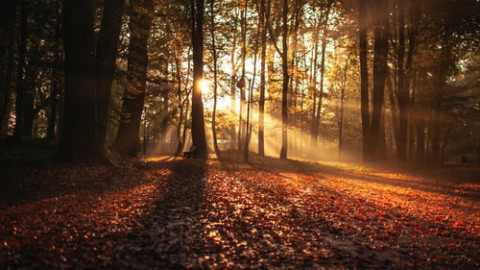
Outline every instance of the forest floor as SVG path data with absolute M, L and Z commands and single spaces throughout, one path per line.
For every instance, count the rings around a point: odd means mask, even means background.
M 282 268 L 344 269 L 367 268 L 462 268 L 467 269 L 480 268 L 480 168 L 472 166 L 426 167 L 378 167 L 340 163 L 312 163 L 255 157 L 249 165 L 230 160 L 188 160 L 168 158 L 150 158 L 140 165 L 115 167 L 84 165 L 69 165 L 50 162 L 25 162 L 0 160 L 0 269 L 19 268 L 121 268 L 138 269 L 193 268 Z M 30 157 L 46 151 L 30 151 Z

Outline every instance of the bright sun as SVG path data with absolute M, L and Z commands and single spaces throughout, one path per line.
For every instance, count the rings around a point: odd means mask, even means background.
M 210 92 L 211 91 L 210 82 L 208 80 L 202 79 L 201 79 L 199 83 L 200 88 L 203 94 L 206 94 Z
M 204 105 L 207 110 L 212 110 L 213 108 L 214 103 L 213 96 L 213 87 L 211 82 L 205 79 L 201 79 L 199 83 L 200 89 L 201 89 L 204 102 Z M 229 110 L 231 105 L 230 97 L 228 96 L 223 96 L 219 95 L 217 99 L 217 109 L 220 110 Z

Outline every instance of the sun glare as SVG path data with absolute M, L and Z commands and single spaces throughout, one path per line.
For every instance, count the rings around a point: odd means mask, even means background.
M 203 94 L 209 93 L 211 89 L 210 84 L 211 83 L 207 80 L 203 79 L 201 79 L 199 83 L 200 88 Z

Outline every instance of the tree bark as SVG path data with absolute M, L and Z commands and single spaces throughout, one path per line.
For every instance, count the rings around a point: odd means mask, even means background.
M 104 160 L 96 139 L 95 104 L 95 71 L 93 20 L 93 0 L 74 1 L 63 0 L 63 26 L 65 53 L 65 88 L 63 118 L 61 137 L 59 145 L 60 156 L 64 161 L 77 162 L 99 162 Z
M 0 136 L 6 132 L 7 127 L 6 123 L 8 111 L 10 105 L 11 99 L 12 85 L 14 66 L 14 41 L 15 31 L 11 31 L 8 38 L 9 42 L 7 53 L 4 87 L 0 97 Z
M 321 121 L 321 117 L 323 101 L 324 90 L 325 72 L 326 48 L 327 44 L 328 24 L 331 6 L 329 4 L 326 11 L 325 16 L 325 20 L 323 32 L 321 51 L 320 68 L 320 85 L 319 96 L 317 106 L 318 106 L 316 111 L 317 113 L 315 121 L 315 134 L 318 138 L 319 131 L 318 131 Z
M 362 131 L 362 155 L 364 160 L 368 159 L 369 155 L 370 127 L 369 97 L 368 68 L 368 59 L 367 20 L 367 0 L 359 0 L 359 22 L 360 26 L 359 35 L 360 59 L 360 67 L 361 85 L 360 89 L 361 93 L 361 109 Z
M 218 58 L 216 46 L 215 25 L 215 12 L 214 8 L 215 0 L 211 0 L 210 4 L 211 12 L 211 25 L 210 25 L 212 45 L 213 66 L 214 78 L 214 101 L 212 115 L 212 131 L 214 150 L 218 159 L 220 152 L 217 141 L 216 122 L 217 101 L 218 91 L 218 77 L 217 66 Z
M 128 59 L 128 80 L 123 99 L 123 103 L 119 128 L 115 143 L 115 150 L 120 153 L 131 157 L 135 157 L 139 150 L 140 131 L 141 117 L 143 110 L 146 93 L 146 85 L 148 62 L 148 55 L 147 51 L 149 34 L 152 21 L 152 11 L 153 9 L 151 0 L 134 0 L 132 3 L 132 12 L 129 25 L 130 31 L 130 41 Z
M 280 155 L 280 159 L 287 159 L 288 145 L 288 91 L 289 81 L 288 58 L 288 0 L 283 0 L 282 33 L 282 72 L 283 76 L 282 89 L 282 143 Z
M 54 65 L 52 73 L 52 87 L 50 95 L 50 99 L 49 103 L 50 107 L 48 120 L 47 135 L 47 139 L 53 140 L 57 138 L 56 129 L 57 118 L 58 110 L 58 100 L 60 92 L 60 85 L 62 81 L 60 74 L 60 63 L 61 55 L 60 51 L 61 33 L 61 25 L 60 2 L 56 2 L 56 23 L 55 27 L 54 58 Z
M 203 25 L 204 19 L 204 0 L 199 0 L 195 1 L 192 1 L 191 5 L 192 19 L 192 38 L 193 52 L 194 74 L 192 101 L 192 138 L 193 144 L 196 148 L 194 153 L 194 157 L 203 159 L 207 158 L 208 153 L 205 130 L 204 117 L 204 111 L 200 83 L 203 78 L 203 69 L 204 61 L 203 57 L 204 45 Z
M 103 148 L 107 147 L 106 139 L 107 135 L 109 115 L 109 108 L 112 83 L 113 83 L 116 66 L 116 61 L 118 54 L 118 48 L 122 23 L 122 16 L 124 12 L 125 4 L 125 0 L 106 0 L 104 6 L 102 19 L 98 42 L 96 48 L 96 61 L 95 65 L 96 77 L 97 103 L 98 135 L 100 144 Z
M 405 69 L 404 65 L 405 51 L 405 9 L 403 0 L 397 0 L 398 16 L 398 39 L 397 62 L 397 75 L 398 79 L 397 86 L 397 93 L 399 113 L 399 126 L 398 135 L 397 156 L 398 160 L 402 162 L 406 161 L 407 139 L 408 116 L 407 111 L 409 96 L 408 83 L 405 82 Z
M 388 10 L 387 1 L 383 1 L 378 4 L 380 20 L 374 27 L 374 62 L 373 77 L 374 75 L 373 95 L 372 99 L 373 103 L 372 121 L 371 124 L 369 157 L 372 161 L 377 158 L 378 144 L 380 137 L 381 122 L 384 99 L 384 94 L 388 65 L 387 67 L 388 47 Z
M 261 30 L 261 62 L 260 79 L 260 83 L 259 116 L 258 147 L 258 152 L 260 156 L 265 156 L 264 129 L 264 124 L 265 102 L 266 80 L 266 62 L 267 40 L 267 30 L 266 19 L 270 17 L 270 12 L 271 0 L 265 1 L 267 0 L 261 0 L 260 20 Z
M 23 111 L 24 107 L 25 95 L 25 70 L 26 64 L 27 42 L 27 0 L 22 0 L 20 7 L 20 42 L 18 46 L 18 61 L 17 66 L 16 101 L 15 107 L 16 111 L 16 117 L 14 133 L 14 137 L 18 139 L 23 135 L 22 133 L 24 129 L 23 118 L 24 113 Z

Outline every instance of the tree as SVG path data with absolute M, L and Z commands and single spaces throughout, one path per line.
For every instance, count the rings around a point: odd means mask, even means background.
M 14 57 L 14 41 L 16 20 L 18 5 L 19 1 L 3 1 L 0 5 L 0 34 L 3 38 L 0 42 L 0 63 L 2 63 L 2 67 L 0 71 L 3 71 L 0 84 L 0 134 L 4 132 L 3 128 L 8 109 L 10 102 L 13 75 Z
M 288 143 L 288 100 L 289 73 L 288 62 L 288 12 L 288 0 L 283 0 L 282 25 L 282 50 L 281 54 L 282 58 L 282 74 L 283 78 L 282 85 L 282 143 L 280 155 L 280 159 L 287 159 Z
M 96 68 L 95 66 L 96 76 L 97 104 L 98 134 L 98 138 L 102 147 L 106 148 L 106 138 L 109 115 L 109 108 L 112 84 L 113 82 L 116 64 L 116 60 L 118 55 L 118 50 L 122 20 L 122 16 L 124 12 L 125 1 L 111 0 L 105 0 L 101 26 L 98 40 L 96 48 Z
M 259 104 L 259 108 L 258 147 L 258 151 L 259 155 L 264 156 L 265 152 L 264 133 L 264 127 L 265 119 L 264 121 L 265 105 L 266 79 L 266 65 L 267 43 L 267 20 L 270 16 L 271 0 L 261 0 L 260 7 L 260 18 L 259 22 L 261 26 L 261 59 L 260 82 L 260 86 L 259 93 L 260 91 Z
M 204 13 L 205 9 L 204 0 L 196 0 L 190 2 L 191 14 L 191 33 L 193 52 L 193 68 L 194 76 L 193 83 L 192 106 L 192 138 L 193 144 L 196 148 L 194 155 L 197 158 L 206 159 L 208 154 L 207 149 L 207 144 L 205 132 L 204 115 L 204 111 L 202 97 L 202 92 L 200 84 L 203 78 L 203 69 L 204 61 L 203 57 L 204 45 L 203 25 L 204 19 Z
M 17 75 L 16 104 L 15 106 L 16 110 L 16 114 L 15 129 L 14 136 L 18 139 L 23 135 L 25 130 L 24 121 L 25 95 L 26 97 L 25 88 L 25 72 L 27 48 L 27 0 L 22 0 L 20 10 L 20 42 L 18 46 L 18 58 Z
M 215 0 L 211 0 L 210 5 L 210 12 L 211 12 L 210 16 L 211 21 L 210 22 L 210 30 L 212 45 L 213 66 L 214 78 L 214 91 L 213 89 L 214 95 L 214 100 L 212 116 L 212 127 L 213 143 L 215 152 L 218 158 L 220 151 L 218 145 L 217 139 L 216 124 L 217 99 L 218 93 L 218 56 L 216 47 L 215 24 L 215 10 L 214 8 Z
M 94 52 L 95 46 L 93 28 L 93 0 L 77 1 L 64 0 L 63 3 L 63 37 L 65 49 L 65 86 L 63 120 L 61 136 L 59 147 L 61 160 L 75 162 L 96 162 L 104 160 L 96 137 L 95 98 L 95 61 Z
M 141 118 L 144 106 L 147 79 L 148 55 L 147 51 L 149 34 L 153 18 L 152 14 L 153 8 L 151 0 L 133 0 L 129 25 L 130 33 L 130 40 L 128 58 L 128 72 L 127 83 L 123 97 L 123 101 L 120 124 L 117 136 L 114 145 L 116 151 L 127 156 L 135 157 L 139 150 L 139 137 Z

